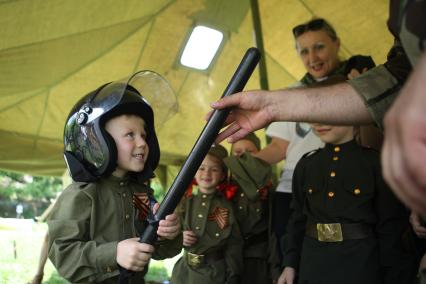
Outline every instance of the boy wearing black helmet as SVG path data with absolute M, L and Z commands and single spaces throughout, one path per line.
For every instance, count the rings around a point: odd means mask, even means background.
M 142 72 L 135 75 L 126 83 L 114 82 L 103 86 L 83 97 L 73 108 L 67 121 L 64 132 L 65 158 L 70 174 L 74 181 L 60 196 L 48 221 L 49 231 L 49 258 L 58 270 L 61 276 L 74 283 L 117 283 L 119 274 L 119 266 L 136 272 L 129 283 L 144 283 L 143 279 L 150 257 L 159 259 L 173 256 L 179 253 L 181 248 L 180 226 L 177 216 L 173 213 L 160 222 L 157 234 L 164 239 L 153 246 L 138 242 L 138 237 L 147 225 L 147 219 L 151 216 L 155 202 L 152 189 L 147 185 L 159 161 L 159 148 L 154 127 L 154 116 L 151 108 L 140 93 L 145 91 L 136 89 L 138 77 L 158 82 L 159 76 L 152 72 Z

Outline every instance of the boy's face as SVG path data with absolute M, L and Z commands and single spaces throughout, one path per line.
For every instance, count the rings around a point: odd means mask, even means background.
M 244 153 L 248 152 L 249 153 L 256 153 L 259 151 L 258 150 L 254 143 L 249 140 L 245 139 L 242 139 L 232 144 L 231 150 L 231 154 L 235 156 L 240 156 Z
M 337 126 L 327 125 L 316 123 L 311 124 L 311 125 L 316 135 L 325 143 L 336 144 L 340 144 L 348 142 L 354 138 L 354 126 Z
M 125 176 L 127 172 L 131 171 L 134 172 L 141 172 L 144 168 L 145 163 L 148 157 L 149 149 L 146 139 L 145 122 L 141 117 L 134 115 L 120 115 L 109 120 L 105 125 L 105 129 L 113 138 L 116 144 L 117 150 L 117 167 L 113 174 L 114 176 L 121 177 Z
M 208 154 L 203 161 L 196 173 L 195 178 L 199 186 L 200 192 L 207 194 L 213 193 L 216 189 L 216 188 L 225 177 L 225 173 L 223 171 L 222 165 L 219 159 L 212 155 Z

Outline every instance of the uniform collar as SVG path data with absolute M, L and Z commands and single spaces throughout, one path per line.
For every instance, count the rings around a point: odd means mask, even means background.
M 327 153 L 332 153 L 330 154 L 338 153 L 342 153 L 353 150 L 359 147 L 359 146 L 355 139 L 354 139 L 342 144 L 332 144 L 328 143 L 325 145 L 325 149 Z
M 129 183 L 130 182 L 130 178 L 127 174 L 126 176 L 122 178 L 111 175 L 107 177 L 106 177 L 101 180 L 102 183 L 106 183 L 107 185 L 117 189 L 120 192 L 124 191 Z

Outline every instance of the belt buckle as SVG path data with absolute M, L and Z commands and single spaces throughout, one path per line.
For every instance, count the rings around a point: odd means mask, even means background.
M 190 266 L 195 269 L 200 267 L 204 262 L 204 255 L 200 255 L 188 252 L 187 253 L 187 259 L 189 266 Z
M 318 238 L 319 241 L 326 242 L 339 242 L 343 241 L 343 237 L 341 225 L 340 223 L 320 224 L 318 222 L 317 226 Z

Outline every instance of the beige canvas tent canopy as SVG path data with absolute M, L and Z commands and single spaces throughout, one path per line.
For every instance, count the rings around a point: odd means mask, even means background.
M 158 72 L 169 80 L 178 100 L 178 109 L 175 115 L 161 125 L 158 131 L 162 152 L 161 164 L 165 165 L 179 163 L 189 152 L 205 123 L 204 116 L 209 109 L 209 103 L 219 98 L 247 48 L 254 46 L 254 27 L 250 0 L 89 0 L 2 0 L 0 4 L 0 169 L 24 172 L 36 175 L 61 175 L 65 168 L 62 156 L 62 133 L 65 120 L 71 107 L 80 97 L 104 83 L 122 78 L 138 70 L 149 69 Z M 291 33 L 291 27 L 315 16 L 327 18 L 335 27 L 342 41 L 342 58 L 357 54 L 371 54 L 376 62 L 383 62 L 393 40 L 386 27 L 388 0 L 258 0 L 269 86 L 272 89 L 288 86 L 303 75 L 304 69 L 296 54 Z M 178 58 L 182 47 L 190 31 L 197 24 L 205 24 L 225 32 L 225 42 L 211 68 L 206 72 L 200 72 L 180 66 Z M 245 89 L 259 89 L 259 75 L 256 71 Z

